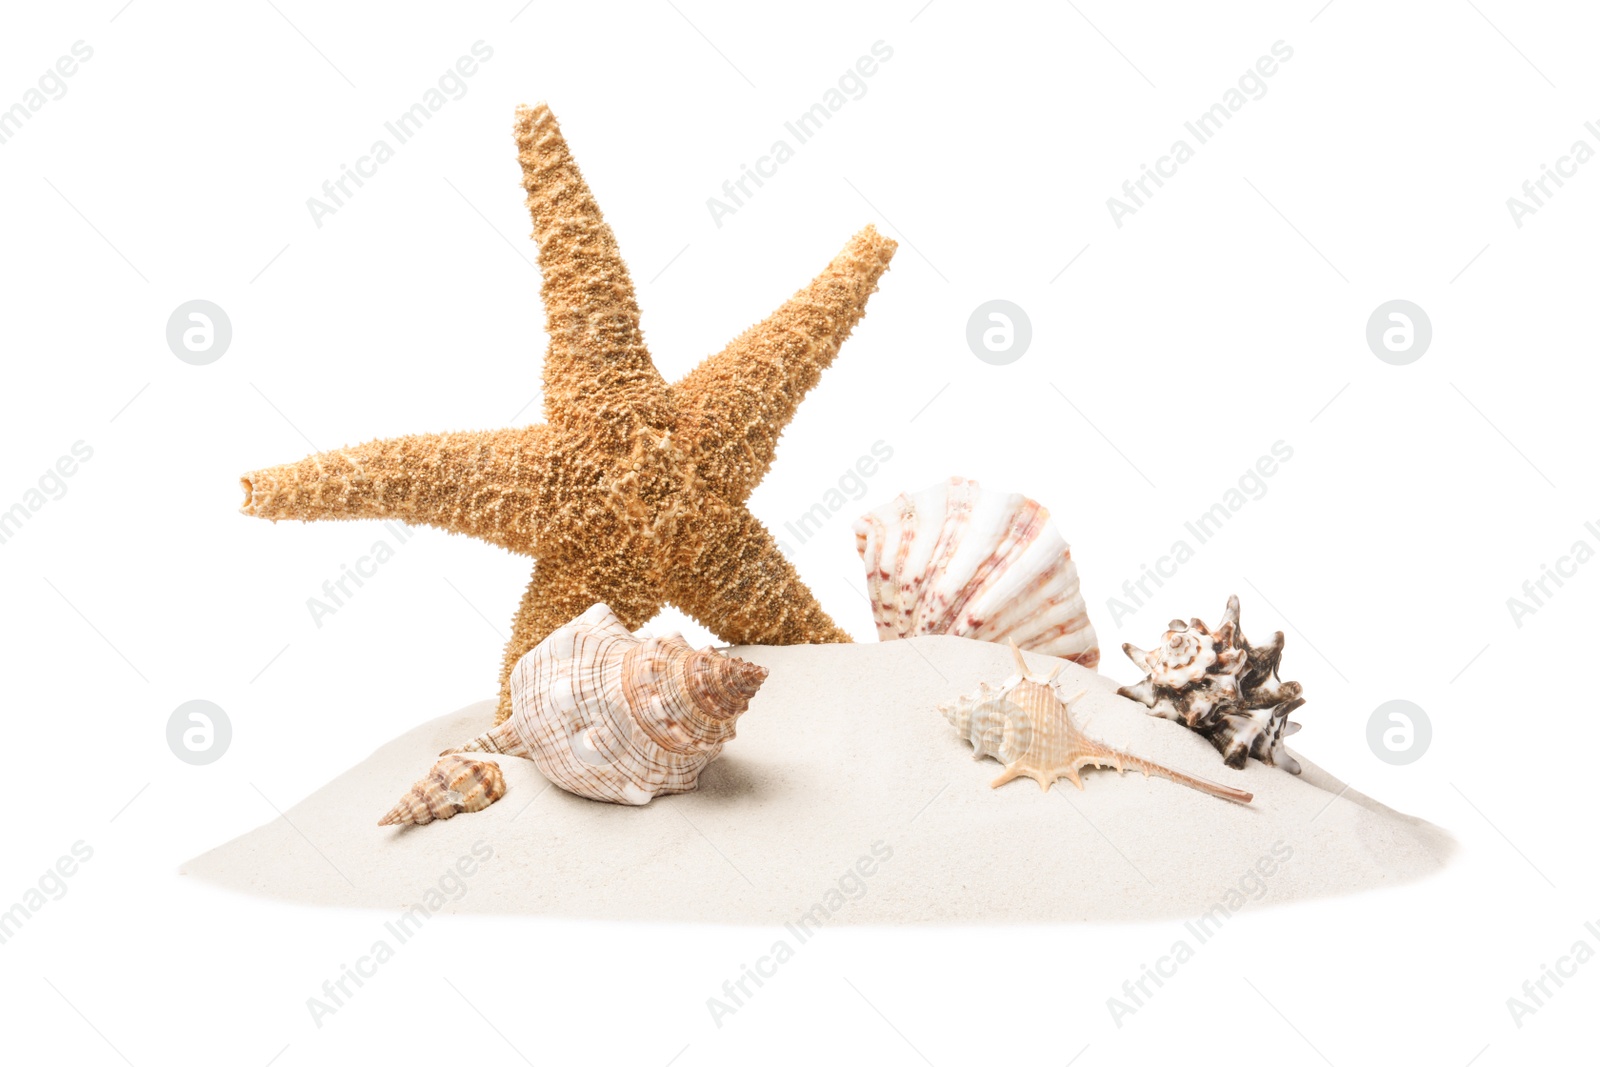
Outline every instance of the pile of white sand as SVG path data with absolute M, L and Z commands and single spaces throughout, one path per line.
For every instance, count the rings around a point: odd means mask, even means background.
M 524 760 L 501 758 L 510 792 L 490 809 L 421 827 L 380 828 L 375 823 L 444 750 L 492 725 L 493 703 L 483 702 L 427 723 L 390 742 L 274 821 L 189 862 L 183 872 L 231 888 L 309 903 L 458 912 L 537 914 L 614 919 L 770 923 L 963 923 L 1151 919 L 1236 909 L 1248 898 L 1279 902 L 1393 885 L 1432 873 L 1445 863 L 1453 845 L 1445 831 L 1363 797 L 1304 759 L 1300 777 L 1256 762 L 1232 771 L 1204 739 L 1115 695 L 1116 682 L 1067 663 L 1063 681 L 1090 690 L 1073 708 L 1089 735 L 1186 772 L 1252 791 L 1253 804 L 1235 805 L 1161 779 L 1089 769 L 1082 792 L 1062 781 L 1047 793 L 1025 778 L 991 790 L 1000 765 L 974 759 L 935 705 L 1014 671 L 1009 648 L 959 638 L 927 637 L 879 644 L 739 648 L 734 653 L 771 669 L 734 739 L 703 775 L 699 791 L 632 808 L 587 801 L 552 787 Z M 1341 709 L 1316 704 L 1299 713 L 1308 731 L 1331 728 Z M 1062 661 L 1029 655 L 1030 666 L 1042 672 Z

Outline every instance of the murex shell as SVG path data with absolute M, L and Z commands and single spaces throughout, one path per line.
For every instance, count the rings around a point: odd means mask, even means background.
M 660 795 L 692 791 L 702 770 L 735 734 L 735 724 L 766 677 L 766 668 L 710 650 L 692 650 L 679 634 L 647 638 L 631 633 L 605 604 L 599 603 L 557 630 L 519 660 L 511 673 L 512 714 L 505 722 L 453 752 L 486 751 L 530 758 L 550 781 L 577 796 L 639 806 Z
M 1299 682 L 1281 682 L 1277 675 L 1285 634 L 1277 631 L 1267 645 L 1251 646 L 1240 630 L 1238 596 L 1231 596 L 1219 627 L 1214 632 L 1198 619 L 1172 621 L 1159 646 L 1147 652 L 1125 643 L 1124 652 L 1148 675 L 1141 683 L 1120 689 L 1119 694 L 1139 701 L 1156 714 L 1182 723 L 1206 737 L 1232 767 L 1242 767 L 1249 756 L 1297 774 L 1301 767 L 1285 748 L 1283 739 L 1299 730 L 1299 724 L 1289 722 L 1288 715 L 1305 703 Z
M 437 819 L 448 819 L 461 812 L 475 812 L 487 808 L 505 795 L 507 788 L 503 773 L 496 763 L 460 755 L 446 755 L 437 761 L 427 776 L 417 782 L 385 817 L 379 821 L 379 825 L 425 825 Z
M 1019 777 L 1030 777 L 1046 790 L 1061 777 L 1084 789 L 1079 772 L 1084 767 L 1109 767 L 1123 773 L 1130 769 L 1162 777 L 1221 798 L 1247 804 L 1253 799 L 1251 793 L 1186 774 L 1122 750 L 1112 748 L 1084 734 L 1075 721 L 1070 705 L 1085 694 L 1081 689 L 1065 700 L 1057 691 L 1056 678 L 1062 668 L 1047 676 L 1032 675 L 1016 646 L 1012 646 L 1017 672 L 996 686 L 984 682 L 976 692 L 939 708 L 960 735 L 972 745 L 974 758 L 991 757 L 1004 765 L 1004 772 L 991 785 L 997 787 Z
M 955 477 L 920 492 L 902 495 L 856 520 L 857 548 L 866 566 L 868 589 L 880 641 L 926 634 L 947 634 L 994 642 L 1011 640 L 1021 648 L 1070 660 L 1090 669 L 1099 663 L 1099 646 L 1080 591 L 1078 574 L 1068 546 L 1050 520 L 1049 510 L 1023 495 L 983 491 L 976 481 Z

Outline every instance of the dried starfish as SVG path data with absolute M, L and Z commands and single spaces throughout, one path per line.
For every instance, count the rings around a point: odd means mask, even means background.
M 518 108 L 514 129 L 538 251 L 549 340 L 544 369 L 546 423 L 513 429 L 406 436 L 340 449 L 244 475 L 244 513 L 270 519 L 397 519 L 463 533 L 538 560 L 515 618 L 500 673 L 499 722 L 510 716 L 509 676 L 518 658 L 595 602 L 607 602 L 628 628 L 640 628 L 670 601 L 730 644 L 847 642 L 850 638 L 826 614 L 744 502 L 771 466 L 779 435 L 861 316 L 897 245 L 869 225 L 856 235 L 812 283 L 673 386 L 662 380 L 644 344 L 633 286 L 616 244 L 548 107 Z
M 1062 701 L 1053 684 L 1064 666 L 1046 676 L 1031 675 L 1019 649 L 1011 644 L 1019 676 L 996 689 L 984 683 L 976 694 L 940 708 L 950 722 L 972 743 L 975 757 L 991 756 L 1006 766 L 1004 772 L 990 785 L 995 788 L 1021 776 L 1034 779 L 1046 791 L 1058 779 L 1065 778 L 1081 789 L 1085 788 L 1078 771 L 1085 767 L 1115 768 L 1120 774 L 1134 768 L 1148 777 L 1153 774 L 1226 800 L 1248 803 L 1254 798 L 1251 793 L 1195 777 L 1100 743 L 1077 729 L 1069 705 L 1084 695 L 1084 689 Z

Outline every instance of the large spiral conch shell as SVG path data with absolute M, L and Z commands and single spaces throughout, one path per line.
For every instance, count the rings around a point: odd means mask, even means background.
M 1023 495 L 983 491 L 977 482 L 957 477 L 914 494 L 905 493 L 856 520 L 857 548 L 865 564 L 868 589 L 880 641 L 926 634 L 945 634 L 995 642 L 1013 641 L 1018 647 L 1096 667 L 1100 649 L 1080 590 L 1077 570 L 1068 546 L 1050 520 L 1049 510 Z
M 1281 682 L 1277 675 L 1285 634 L 1277 631 L 1267 645 L 1251 646 L 1240 630 L 1238 596 L 1230 596 L 1221 624 L 1213 632 L 1199 619 L 1172 621 L 1158 646 L 1148 652 L 1124 643 L 1124 651 L 1135 664 L 1149 673 L 1139 684 L 1119 689 L 1119 694 L 1140 701 L 1157 715 L 1178 721 L 1206 737 L 1232 767 L 1242 767 L 1249 756 L 1297 774 L 1301 766 L 1286 750 L 1283 739 L 1300 729 L 1287 716 L 1305 703 L 1299 682 Z
M 991 757 L 1004 765 L 1004 772 L 990 785 L 995 788 L 1021 776 L 1034 779 L 1046 791 L 1057 779 L 1066 778 L 1081 790 L 1084 786 L 1078 771 L 1086 767 L 1113 768 L 1122 774 L 1131 769 L 1164 778 L 1223 799 L 1249 804 L 1253 794 L 1193 776 L 1105 745 L 1083 733 L 1075 722 L 1069 705 L 1083 695 L 1082 690 L 1063 700 L 1054 684 L 1058 671 L 1046 677 L 1031 675 L 1017 647 L 1012 646 L 1018 672 L 995 687 L 984 682 L 976 693 L 939 708 L 958 733 L 972 745 L 974 758 Z
M 417 782 L 385 817 L 379 821 L 379 825 L 425 825 L 437 819 L 448 819 L 461 812 L 475 812 L 487 808 L 505 795 L 507 788 L 502 771 L 496 763 L 460 755 L 446 755 L 437 761 L 427 776 Z
M 735 734 L 735 722 L 766 677 L 766 668 L 707 649 L 695 651 L 677 634 L 646 639 L 631 633 L 603 602 L 558 629 L 518 661 L 511 674 L 512 714 L 505 722 L 452 752 L 485 751 L 530 758 L 550 781 L 573 794 L 614 803 L 641 805 L 660 795 L 692 791 L 702 770 Z

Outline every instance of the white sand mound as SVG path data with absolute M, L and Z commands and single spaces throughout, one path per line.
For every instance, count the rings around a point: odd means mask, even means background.
M 501 757 L 510 792 L 490 809 L 421 827 L 380 828 L 375 823 L 444 750 L 492 725 L 489 701 L 429 722 L 389 743 L 274 821 L 189 862 L 183 872 L 226 887 L 309 903 L 458 912 L 537 914 L 614 919 L 771 923 L 1036 922 L 1163 918 L 1237 909 L 1247 897 L 1279 902 L 1399 884 L 1442 868 L 1453 846 L 1446 832 L 1363 797 L 1304 759 L 1300 777 L 1254 762 L 1232 771 L 1205 740 L 1115 694 L 1116 682 L 1067 663 L 1064 682 L 1090 690 L 1074 707 L 1089 735 L 1181 770 L 1251 791 L 1253 804 L 1235 805 L 1161 779 L 1090 769 L 1082 792 L 1062 781 L 1047 793 L 1025 778 L 991 790 L 1000 766 L 975 759 L 934 705 L 1013 672 L 1009 648 L 959 638 L 926 637 L 880 644 L 739 648 L 734 653 L 768 667 L 771 673 L 723 754 L 702 776 L 700 791 L 630 808 L 584 800 L 549 786 L 528 761 Z M 1340 711 L 1314 702 L 1298 714 L 1309 732 L 1327 728 Z M 1035 671 L 1061 662 L 1030 655 Z

